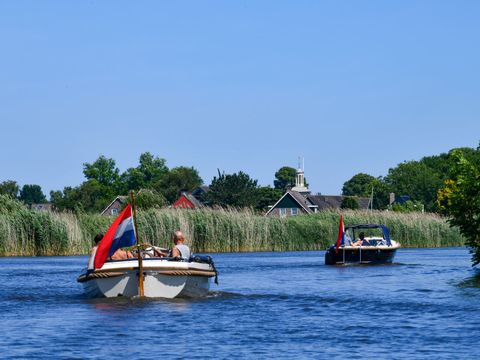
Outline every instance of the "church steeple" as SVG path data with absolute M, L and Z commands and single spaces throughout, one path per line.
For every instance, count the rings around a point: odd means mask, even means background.
M 295 186 L 291 190 L 299 192 L 303 194 L 307 194 L 310 193 L 309 189 L 305 186 L 304 167 L 304 158 L 302 158 L 302 163 L 300 158 L 299 156 L 298 163 L 298 168 L 296 173 Z

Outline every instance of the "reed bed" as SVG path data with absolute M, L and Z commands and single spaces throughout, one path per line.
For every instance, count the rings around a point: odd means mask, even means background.
M 260 216 L 249 210 L 219 209 L 186 210 L 174 209 L 152 209 L 139 212 L 139 235 L 142 242 L 164 247 L 171 247 L 171 232 L 177 228 L 183 231 L 192 250 L 196 252 L 239 252 L 321 250 L 333 243 L 337 236 L 339 216 L 339 211 L 328 211 L 306 216 L 291 217 L 282 219 Z M 94 235 L 105 231 L 114 218 L 96 215 L 65 213 L 49 213 L 19 209 L 0 212 L 0 256 L 73 255 L 89 253 Z M 464 240 L 456 228 L 450 228 L 444 218 L 433 214 L 353 211 L 342 211 L 345 224 L 362 223 L 384 223 L 390 228 L 392 238 L 399 241 L 403 247 L 430 247 L 463 246 Z

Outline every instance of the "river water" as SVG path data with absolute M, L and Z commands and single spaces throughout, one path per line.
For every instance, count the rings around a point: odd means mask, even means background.
M 245 254 L 215 254 L 214 259 L 220 274 L 218 287 L 212 283 L 212 294 L 202 299 L 153 300 L 103 299 L 91 300 L 84 298 L 81 286 L 74 281 L 86 263 L 87 257 L 0 258 L 0 321 L 2 332 L 0 339 L 0 358 L 58 358 L 62 359 L 109 358 L 191 358 L 195 359 L 218 358 L 279 358 L 332 359 L 336 358 L 423 359 L 480 359 L 480 276 L 471 268 L 469 252 L 462 248 L 439 249 L 399 249 L 394 265 L 374 266 L 324 266 L 324 252 L 261 253 Z

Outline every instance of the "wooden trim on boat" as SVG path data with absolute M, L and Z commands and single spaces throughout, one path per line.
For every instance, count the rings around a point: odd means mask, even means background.
M 124 273 L 122 272 L 93 272 L 89 274 L 84 274 L 80 275 L 77 279 L 77 282 L 81 283 L 94 279 L 105 278 L 109 278 L 116 277 L 124 275 Z
M 192 269 L 184 268 L 184 269 L 176 267 L 166 267 L 144 266 L 143 268 L 144 272 L 147 271 L 156 271 L 160 272 L 165 271 L 212 271 L 210 270 L 206 270 Z M 98 269 L 93 273 L 108 273 L 122 271 L 129 271 L 138 270 L 138 266 L 133 266 L 129 267 L 125 267 L 108 269 Z
M 198 270 L 192 269 L 188 269 L 190 270 L 162 270 L 158 271 L 158 274 L 164 275 L 177 276 L 198 276 L 211 277 L 215 276 L 215 272 L 213 271 Z
M 209 277 L 213 277 L 217 274 L 213 271 L 204 270 L 188 269 L 166 269 L 144 268 L 144 272 L 148 271 L 148 270 L 157 272 L 156 274 L 171 276 L 192 276 Z M 96 271 L 89 274 L 85 274 L 81 275 L 77 278 L 77 282 L 82 283 L 94 279 L 111 278 L 120 276 L 125 275 L 125 272 L 120 272 L 113 270 L 102 270 L 100 271 Z M 131 270 L 138 270 L 138 268 L 133 268 L 129 269 L 121 269 L 126 271 Z

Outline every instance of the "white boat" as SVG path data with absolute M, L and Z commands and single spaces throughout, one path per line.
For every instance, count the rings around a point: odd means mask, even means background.
M 199 297 L 208 294 L 211 277 L 217 282 L 217 272 L 210 256 L 198 256 L 191 256 L 190 261 L 167 258 L 146 258 L 142 260 L 144 296 L 154 298 Z M 133 297 L 139 295 L 139 268 L 138 259 L 107 261 L 101 268 L 93 271 L 86 271 L 78 277 L 77 281 L 83 284 L 85 292 L 88 297 Z

